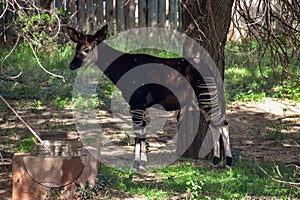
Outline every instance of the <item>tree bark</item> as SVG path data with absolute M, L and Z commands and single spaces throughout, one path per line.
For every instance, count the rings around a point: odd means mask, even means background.
M 231 20 L 231 16 L 232 8 L 234 0 L 183 0 L 181 5 L 182 9 L 182 31 L 190 37 L 198 42 L 208 53 L 212 58 L 216 65 L 220 73 L 223 80 L 224 80 L 224 65 L 225 67 L 224 51 L 227 35 L 229 28 Z M 198 158 L 199 151 L 201 147 L 204 138 L 206 134 L 208 125 L 203 116 L 201 115 L 199 124 L 198 133 L 189 149 L 185 152 L 183 156 L 186 157 Z

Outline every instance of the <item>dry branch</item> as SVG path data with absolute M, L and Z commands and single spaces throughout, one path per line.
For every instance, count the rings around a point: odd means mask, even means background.
M 52 151 L 46 146 L 39 136 L 39 134 L 32 129 L 19 115 L 2 96 L 1 94 L 0 97 L 0 98 L 8 107 L 16 116 L 29 130 L 34 136 L 41 144 L 50 154 L 51 155 L 53 155 Z
M 277 173 L 280 178 L 281 179 L 278 179 L 272 176 L 265 170 L 256 162 L 257 167 L 266 175 L 274 181 L 280 183 L 282 183 L 294 189 L 299 190 L 300 190 L 300 183 L 298 182 L 292 182 L 285 180 L 287 179 L 283 177 L 280 171 L 279 166 L 274 163 L 275 168 Z M 292 165 L 295 167 L 295 173 L 298 173 L 299 174 L 300 167 L 296 165 Z

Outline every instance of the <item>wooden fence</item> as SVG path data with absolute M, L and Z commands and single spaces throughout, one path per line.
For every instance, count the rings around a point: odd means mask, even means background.
M 26 0 L 34 3 L 38 7 L 58 13 L 61 17 L 63 27 L 68 25 L 89 33 L 93 32 L 101 27 L 105 24 L 109 25 L 110 34 L 111 33 L 119 32 L 138 27 L 166 27 L 177 30 L 181 32 L 182 7 L 181 0 Z M 10 28 L 11 21 L 14 20 L 12 14 L 7 11 L 3 16 L 3 12 L 5 5 L 5 1 L 0 1 L 0 27 L 0 47 L 14 39 L 14 32 Z M 235 34 L 240 33 L 231 26 L 229 37 L 235 41 Z M 19 3 L 25 4 L 23 0 L 18 0 Z
M 15 8 L 20 9 L 27 6 L 29 1 L 32 6 L 30 8 L 41 8 L 48 11 L 57 13 L 60 18 L 63 28 L 68 25 L 79 29 L 88 33 L 93 32 L 108 23 L 110 33 L 119 32 L 139 27 L 166 27 L 177 30 L 180 30 L 181 24 L 181 8 L 179 0 L 25 0 L 27 1 L 17 0 L 18 5 L 9 5 L 4 1 L 0 1 L 0 47 L 7 44 L 11 44 L 16 38 L 15 28 L 11 26 L 11 22 L 15 20 L 13 12 L 16 12 Z M 5 9 L 6 5 L 10 6 L 14 9 Z M 33 11 L 31 14 L 38 13 Z
M 60 10 L 69 16 L 71 23 L 79 28 L 88 32 L 92 31 L 106 24 L 108 24 L 111 30 L 118 32 L 138 27 L 169 27 L 173 29 L 179 30 L 181 25 L 180 20 L 181 16 L 180 1 L 176 0 L 54 0 L 54 10 Z

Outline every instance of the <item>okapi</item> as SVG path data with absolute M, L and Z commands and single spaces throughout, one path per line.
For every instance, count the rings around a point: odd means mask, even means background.
M 191 86 L 193 91 L 196 95 L 200 111 L 205 113 L 205 117 L 209 124 L 217 129 L 222 137 L 224 145 L 224 150 L 226 158 L 226 166 L 230 167 L 232 163 L 232 156 L 230 148 L 228 124 L 225 118 L 224 111 L 219 108 L 218 95 L 217 88 L 213 77 L 202 77 L 195 67 L 184 58 L 161 58 L 146 54 L 132 54 L 119 51 L 111 47 L 103 42 L 107 36 L 108 26 L 106 25 L 93 35 L 85 34 L 78 32 L 74 28 L 68 27 L 68 33 L 72 41 L 77 43 L 75 56 L 70 64 L 70 69 L 75 70 L 91 59 L 88 54 L 98 46 L 101 45 L 101 51 L 97 50 L 96 57 L 92 59 L 104 74 L 116 85 L 119 79 L 128 72 L 141 65 L 150 64 L 164 65 L 169 67 L 177 72 L 186 79 Z M 162 106 L 167 111 L 173 111 L 180 110 L 181 106 L 175 94 L 170 90 L 162 85 L 149 83 L 142 86 L 135 90 L 133 94 L 129 97 L 124 97 L 130 107 L 131 111 L 135 137 L 135 156 L 133 164 L 133 171 L 145 171 L 147 160 L 145 140 L 146 134 L 146 127 L 145 110 L 157 104 Z M 180 85 L 178 77 L 172 77 L 169 72 L 162 72 L 160 77 L 150 77 L 154 80 L 163 78 L 172 85 Z M 214 153 L 213 164 L 217 164 L 220 160 L 219 139 L 214 149 Z M 113 60 L 111 55 L 120 55 L 117 59 Z M 183 102 L 191 100 L 183 96 Z M 120 89 L 122 93 L 127 93 Z

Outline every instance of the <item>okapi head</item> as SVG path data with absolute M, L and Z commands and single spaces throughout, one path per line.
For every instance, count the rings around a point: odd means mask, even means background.
M 68 33 L 70 37 L 73 42 L 77 43 L 75 56 L 74 57 L 70 64 L 70 69 L 73 70 L 80 67 L 84 62 L 88 62 L 89 57 L 88 56 L 90 52 L 106 38 L 107 34 L 108 27 L 106 24 L 103 28 L 98 31 L 93 35 L 85 34 L 79 32 L 73 28 L 69 27 L 68 28 Z

